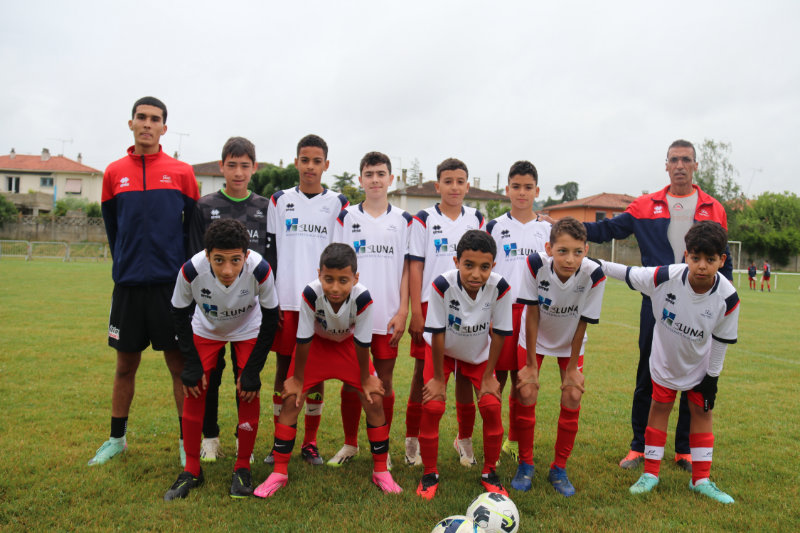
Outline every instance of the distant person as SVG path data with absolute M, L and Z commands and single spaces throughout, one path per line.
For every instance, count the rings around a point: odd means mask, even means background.
M 712 413 L 727 346 L 737 341 L 739 298 L 732 284 L 717 272 L 726 262 L 727 233 L 718 223 L 701 220 L 686 233 L 686 263 L 655 267 L 632 267 L 604 261 L 603 267 L 607 275 L 626 282 L 633 289 L 648 294 L 655 307 L 653 317 L 656 321 L 649 364 L 653 383 L 652 401 L 645 433 L 647 454 L 644 463 L 644 472 L 629 491 L 636 496 L 653 490 L 659 482 L 660 465 L 666 442 L 669 417 L 678 391 L 687 392 L 691 410 L 690 447 L 693 460 L 690 489 L 720 503 L 731 504 L 735 500 L 709 480 L 714 444 L 714 435 L 712 431 Z
M 162 351 L 172 378 L 172 385 L 180 429 L 183 403 L 183 394 L 180 376 L 183 366 L 183 357 L 179 349 L 170 312 L 170 302 L 175 282 L 175 274 L 188 257 L 188 228 L 199 194 L 196 180 L 191 166 L 172 158 L 162 151 L 159 138 L 166 132 L 167 109 L 163 102 L 153 97 L 144 97 L 135 102 L 128 125 L 134 136 L 134 145 L 128 149 L 128 155 L 108 166 L 103 177 L 102 210 L 110 250 L 113 258 L 112 275 L 114 282 L 108 330 L 108 344 L 117 351 L 116 370 L 113 384 L 110 437 L 98 450 L 88 465 L 100 465 L 127 449 L 126 434 L 129 411 L 134 394 L 135 378 L 143 350 L 150 344 L 154 350 Z M 181 434 L 179 445 L 182 464 L 185 460 Z
M 670 178 L 670 184 L 662 190 L 641 196 L 632 202 L 623 214 L 594 223 L 584 222 L 589 241 L 600 243 L 635 235 L 640 251 L 643 266 L 650 267 L 683 262 L 685 249 L 684 236 L 694 222 L 704 220 L 716 221 L 727 229 L 726 212 L 721 204 L 692 183 L 694 173 L 698 167 L 695 149 L 689 141 L 677 140 L 670 145 L 667 153 L 666 170 Z M 643 292 L 640 316 L 639 347 L 640 355 L 631 413 L 633 436 L 628 454 L 619 462 L 620 468 L 631 469 L 639 467 L 644 460 L 644 434 L 651 401 L 652 389 L 649 362 L 653 331 L 655 325 L 650 298 Z M 688 471 L 691 467 L 689 436 L 689 410 L 686 395 L 681 394 L 675 440 L 675 463 Z M 720 271 L 727 279 L 732 279 L 732 263 L 728 252 Z
M 764 284 L 766 281 L 768 292 L 771 292 L 770 284 L 771 272 L 771 267 L 768 261 L 765 261 L 762 268 L 763 268 L 762 278 L 761 285 L 761 292 L 763 292 Z
M 748 272 L 749 288 L 755 291 L 756 289 L 757 268 L 755 263 L 753 260 L 748 268 Z

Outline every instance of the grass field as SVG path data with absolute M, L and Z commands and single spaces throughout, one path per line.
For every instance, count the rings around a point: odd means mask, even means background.
M 141 365 L 129 424 L 128 453 L 99 468 L 85 465 L 109 433 L 111 383 L 115 357 L 105 340 L 111 288 L 110 263 L 25 262 L 3 259 L 0 270 L 0 530 L 215 530 L 428 532 L 444 516 L 463 513 L 480 490 L 478 469 L 467 470 L 459 465 L 451 444 L 456 431 L 452 384 L 442 428 L 440 452 L 441 485 L 435 501 L 424 502 L 413 493 L 422 471 L 401 466 L 405 406 L 412 362 L 405 354 L 399 357 L 396 374 L 397 405 L 392 438 L 395 477 L 405 491 L 401 496 L 385 496 L 369 483 L 371 460 L 362 428 L 360 457 L 343 469 L 310 466 L 295 457 L 290 464 L 290 484 L 271 500 L 232 501 L 227 495 L 232 470 L 235 423 L 231 374 L 226 370 L 221 397 L 222 442 L 228 457 L 204 468 L 206 484 L 184 501 L 165 503 L 161 498 L 178 474 L 177 419 L 169 389 L 168 375 L 161 356 L 148 350 Z M 654 494 L 634 499 L 626 490 L 640 475 L 616 467 L 630 440 L 629 411 L 637 358 L 636 345 L 639 296 L 616 281 L 609 280 L 600 325 L 590 327 L 585 367 L 587 388 L 576 445 L 567 468 L 578 493 L 568 500 L 556 494 L 545 479 L 552 456 L 558 409 L 558 374 L 556 364 L 544 365 L 537 416 L 534 489 L 528 493 L 510 492 L 522 515 L 521 531 L 572 530 L 617 531 L 760 531 L 797 531 L 800 527 L 798 504 L 800 365 L 797 320 L 800 313 L 800 292 L 788 283 L 772 294 L 743 290 L 738 343 L 729 349 L 715 411 L 716 445 L 711 477 L 737 500 L 734 506 L 723 506 L 694 495 L 687 488 L 689 476 L 665 460 L 659 485 Z M 329 382 L 319 441 L 323 457 L 329 458 L 341 444 L 337 383 Z M 252 477 L 259 484 L 271 470 L 260 461 L 272 443 L 271 408 L 266 400 Z M 497 471 L 508 487 L 515 468 L 505 455 Z M 262 381 L 271 384 L 274 362 L 270 356 Z M 480 450 L 480 417 L 475 432 L 476 451 Z M 666 453 L 672 457 L 673 418 Z M 407 336 L 400 353 L 407 353 Z

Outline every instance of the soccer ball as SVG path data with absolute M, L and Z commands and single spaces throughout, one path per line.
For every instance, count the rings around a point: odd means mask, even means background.
M 509 497 L 498 493 L 486 492 L 477 497 L 470 505 L 465 515 L 487 533 L 515 533 L 519 530 L 520 518 L 517 507 Z
M 433 529 L 431 533 L 478 533 L 483 531 L 468 518 L 462 515 L 454 515 L 441 520 Z

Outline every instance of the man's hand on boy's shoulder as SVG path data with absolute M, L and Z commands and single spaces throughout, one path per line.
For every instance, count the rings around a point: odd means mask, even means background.
M 423 385 L 423 403 L 438 399 L 445 402 L 446 385 L 444 381 L 434 378 L 433 378 Z

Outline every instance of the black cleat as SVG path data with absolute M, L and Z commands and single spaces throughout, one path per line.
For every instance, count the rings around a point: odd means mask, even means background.
M 247 468 L 240 468 L 233 473 L 230 491 L 231 498 L 244 498 L 252 496 L 254 489 L 252 485 L 251 471 Z
M 312 443 L 307 444 L 301 448 L 301 454 L 303 459 L 308 463 L 312 465 L 323 465 L 323 460 L 320 455 L 316 444 L 312 442 Z
M 182 499 L 187 497 L 191 489 L 198 487 L 203 484 L 204 480 L 203 474 L 201 469 L 199 476 L 195 477 L 191 472 L 185 471 L 179 475 L 176 481 L 164 495 L 164 500 L 168 501 L 180 498 Z

